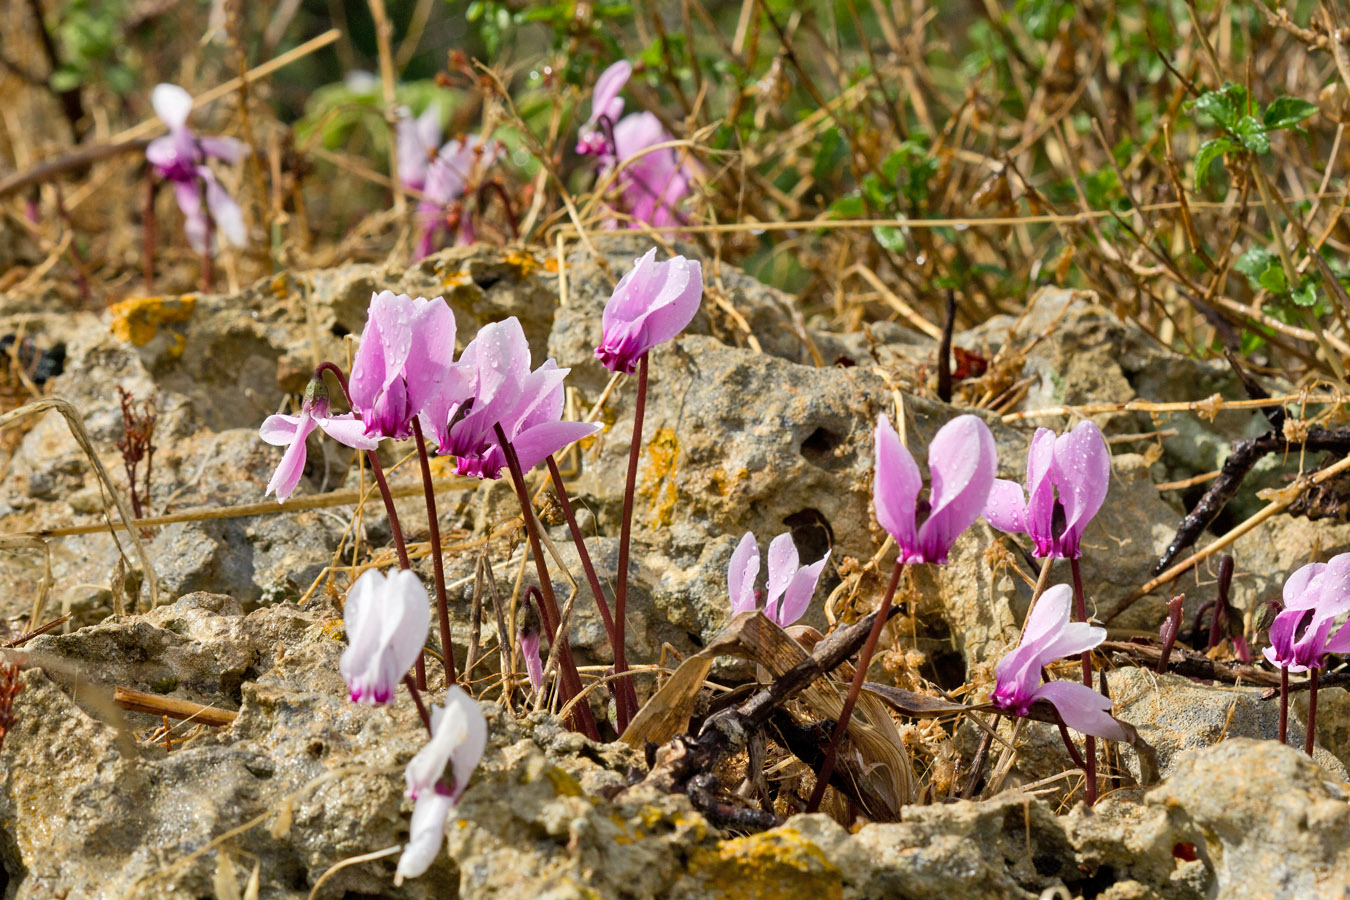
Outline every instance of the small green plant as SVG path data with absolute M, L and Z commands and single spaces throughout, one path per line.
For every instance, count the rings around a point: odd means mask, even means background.
M 1303 134 L 1300 124 L 1318 111 L 1317 106 L 1309 101 L 1287 96 L 1278 97 L 1263 110 L 1250 97 L 1245 87 L 1228 83 L 1221 89 L 1207 91 L 1189 104 L 1187 109 L 1209 118 L 1222 129 L 1223 135 L 1205 141 L 1198 149 L 1195 161 L 1195 184 L 1197 190 L 1203 190 L 1208 181 L 1213 164 L 1229 153 L 1244 152 L 1262 156 L 1271 151 L 1270 134 L 1275 131 L 1290 130 Z

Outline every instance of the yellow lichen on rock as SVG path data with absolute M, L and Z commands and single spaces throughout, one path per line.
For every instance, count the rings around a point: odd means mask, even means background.
M 840 870 L 831 863 L 820 848 L 789 826 L 767 832 L 718 842 L 713 847 L 696 849 L 690 859 L 688 871 L 690 877 L 701 883 L 706 896 L 726 900 L 839 900 L 842 896 L 842 876 Z
M 677 490 L 674 479 L 680 446 L 673 429 L 661 428 L 648 442 L 649 462 L 638 492 L 649 499 L 655 523 L 662 526 L 671 525 L 677 496 Z
M 175 298 L 160 297 L 131 297 L 109 307 L 112 333 L 118 338 L 144 348 L 156 335 L 162 326 L 168 324 L 181 324 L 189 321 L 195 308 L 196 296 L 188 294 Z M 186 340 L 180 335 L 175 335 L 175 355 L 182 352 Z

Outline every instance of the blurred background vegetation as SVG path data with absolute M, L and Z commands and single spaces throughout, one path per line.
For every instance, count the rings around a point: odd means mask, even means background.
M 387 0 L 396 102 L 418 112 L 437 103 L 447 136 L 489 133 L 508 147 L 492 174 L 525 226 L 519 240 L 545 254 L 581 229 L 605 228 L 594 163 L 573 150 L 597 74 L 619 58 L 635 62 L 626 108 L 656 113 L 699 175 L 682 236 L 712 260 L 737 264 L 800 298 L 803 320 L 820 315 L 836 329 L 894 317 L 911 328 L 940 324 L 946 291 L 960 298 L 959 326 L 1019 312 L 1039 284 L 1090 289 L 1169 347 L 1202 356 L 1232 351 L 1257 371 L 1342 384 L 1350 345 L 1345 125 L 1350 121 L 1350 49 L 1340 35 L 1349 15 L 1332 3 L 1034 0 L 810 0 L 602 0 L 594 2 Z M 254 241 L 223 262 L 232 285 L 288 268 L 407 257 L 412 204 L 395 214 L 387 179 L 390 135 L 373 4 L 355 0 L 288 0 L 275 4 L 99 0 L 9 0 L 0 29 L 0 179 L 111 141 L 152 114 L 148 100 L 154 84 L 171 80 L 197 95 L 336 28 L 338 39 L 194 113 L 194 128 L 241 138 L 255 150 L 248 163 L 220 175 L 243 203 Z M 112 302 L 137 288 L 146 167 L 135 154 L 121 154 L 4 193 L 0 289 L 33 285 L 36 271 L 69 303 Z M 511 242 L 501 205 L 480 203 L 479 241 Z M 190 250 L 170 234 L 162 253 L 182 259 L 185 275 L 170 268 L 160 288 L 191 289 Z M 170 199 L 159 196 L 160 222 L 176 222 Z

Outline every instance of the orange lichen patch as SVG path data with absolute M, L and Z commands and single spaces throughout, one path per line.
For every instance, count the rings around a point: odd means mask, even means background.
M 525 279 L 543 266 L 540 262 L 532 253 L 521 250 L 513 250 L 506 253 L 504 257 L 505 263 L 515 269 L 518 279 Z
M 550 256 L 543 262 L 543 267 L 548 273 L 556 275 L 565 265 L 555 256 Z
M 658 525 L 667 526 L 671 524 L 677 496 L 677 489 L 674 479 L 679 451 L 679 442 L 672 428 L 662 428 L 649 441 L 647 450 L 649 461 L 638 490 L 640 494 L 649 498 L 654 518 Z
M 441 281 L 443 289 L 452 291 L 458 288 L 474 285 L 472 277 L 467 271 L 459 270 L 451 273 L 441 273 Z
M 184 295 L 176 298 L 156 297 L 132 297 L 117 303 L 109 308 L 112 334 L 121 340 L 127 341 L 138 347 L 146 346 L 156 335 L 163 325 L 185 323 L 191 319 L 197 298 L 193 295 Z M 184 340 L 179 334 L 177 351 L 181 353 Z
M 284 274 L 275 276 L 270 285 L 274 297 L 285 300 L 289 295 L 289 282 L 287 277 Z
M 701 882 L 708 896 L 732 900 L 754 900 L 771 897 L 780 900 L 839 900 L 842 896 L 842 876 L 840 870 L 829 862 L 822 850 L 794 829 L 783 827 L 768 832 L 719 842 L 711 848 L 697 848 L 692 852 L 688 870 L 691 877 Z
M 556 766 L 551 766 L 543 773 L 552 786 L 556 796 L 562 796 L 577 797 L 584 796 L 584 792 L 580 784 L 573 776 Z
M 739 469 L 733 474 L 729 474 L 724 470 L 720 468 L 713 471 L 711 475 L 711 488 L 720 496 L 724 498 L 729 496 L 737 484 L 749 478 L 748 470 L 744 468 Z

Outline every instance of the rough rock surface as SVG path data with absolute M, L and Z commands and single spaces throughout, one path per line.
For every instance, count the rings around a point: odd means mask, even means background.
M 406 841 L 409 809 L 400 770 L 424 739 L 408 703 L 379 711 L 348 705 L 338 670 L 342 579 L 312 591 L 327 568 L 368 561 L 391 542 L 382 506 L 374 498 L 355 523 L 355 504 L 168 523 L 144 532 L 164 604 L 148 612 L 112 618 L 115 593 L 130 583 L 107 530 L 51 537 L 47 614 L 74 613 L 66 631 L 31 640 L 14 724 L 0 747 L 0 857 L 8 897 L 224 897 L 258 871 L 259 897 L 278 898 L 325 896 L 729 898 L 1040 897 L 1164 898 L 1337 896 L 1348 890 L 1343 766 L 1350 761 L 1350 709 L 1340 688 L 1323 691 L 1317 729 L 1319 766 L 1271 739 L 1277 708 L 1255 688 L 1206 685 L 1126 667 L 1109 675 L 1120 712 L 1157 748 L 1165 782 L 1146 790 L 1127 786 L 1139 772 L 1129 751 L 1120 753 L 1127 784 L 1090 811 L 1062 803 L 1070 780 L 1032 786 L 1069 768 L 1054 731 L 1030 727 L 1007 783 L 1036 792 L 905 808 L 900 821 L 846 830 L 824 816 L 798 816 L 759 834 L 720 832 L 685 798 L 627 786 L 646 769 L 641 753 L 585 742 L 542 714 L 520 719 L 488 703 L 491 745 L 449 828 L 446 853 L 425 877 L 393 887 L 394 854 L 334 869 L 335 864 Z M 628 658 L 646 663 L 706 646 L 727 619 L 726 566 L 740 535 L 791 532 L 805 562 L 833 553 L 817 597 L 824 597 L 883 543 L 871 509 L 871 432 L 878 414 L 903 406 L 905 433 L 922 466 L 932 433 L 963 409 L 930 399 L 934 342 L 888 322 L 843 335 L 801 318 L 795 301 L 724 265 L 708 271 L 708 301 L 683 336 L 654 352 L 638 492 Z M 592 355 L 609 289 L 646 244 L 620 235 L 565 261 L 480 247 L 439 253 L 408 270 L 367 265 L 278 275 L 233 294 L 129 299 L 104 313 L 54 311 L 40 296 L 0 296 L 0 333 L 22 330 L 40 346 L 67 345 L 66 369 L 46 387 L 75 404 L 118 491 L 128 486 L 116 442 L 123 434 L 119 386 L 158 407 L 150 514 L 257 504 L 280 452 L 257 441 L 258 423 L 298 395 L 319 359 L 345 360 L 374 289 L 447 297 L 458 316 L 460 348 L 483 323 L 516 314 L 537 351 L 571 367 L 575 410 L 588 410 L 610 379 Z M 1026 394 L 1002 413 L 1133 400 L 1176 402 L 1242 394 L 1224 365 L 1169 352 L 1086 295 L 1046 288 L 1030 299 L 1022 320 L 997 319 L 956 337 L 961 346 L 1025 351 Z M 1196 491 L 1160 494 L 1153 485 L 1215 469 L 1233 439 L 1265 430 L 1260 415 L 1222 411 L 1216 416 L 1095 413 L 1114 445 L 1111 494 L 1084 538 L 1083 572 L 1091 609 L 1103 612 L 1143 581 Z M 988 692 L 996 659 L 1016 641 L 1037 569 L 1010 538 L 979 524 L 956 544 L 948 566 L 914 568 L 903 585 L 905 612 L 883 641 L 884 676 Z M 104 502 L 88 461 L 59 417 L 48 413 L 6 433 L 0 532 L 98 525 Z M 500 529 L 488 552 L 505 592 L 515 587 L 521 541 L 509 486 L 464 483 L 439 495 L 457 652 L 465 651 L 481 535 Z M 635 386 L 620 381 L 600 415 L 607 428 L 565 465 L 600 579 L 611 593 Z M 1350 548 L 1347 525 L 1278 517 L 1236 542 L 1235 598 L 1256 636 L 1261 609 L 1297 565 Z M 157 718 L 119 711 L 108 700 L 115 685 L 239 711 L 229 728 L 176 725 L 166 751 Z M 25 546 L 2 550 L 0 614 L 10 634 L 22 631 L 44 577 L 41 553 Z M 1007 419 L 985 410 L 1000 452 L 1000 476 L 1021 480 L 1034 427 L 1063 427 L 1061 413 Z M 350 452 L 314 437 L 299 497 L 357 486 Z M 584 586 L 571 624 L 580 662 L 605 667 L 614 657 Z M 1157 633 L 1163 598 L 1150 596 L 1112 624 L 1128 633 Z M 481 684 L 498 677 L 494 616 L 483 615 Z M 426 540 L 421 496 L 404 496 L 397 507 L 411 541 Z M 1212 594 L 1212 573 L 1187 575 L 1187 617 Z M 847 618 L 875 600 L 888 558 L 850 605 L 832 611 Z M 575 548 L 556 522 L 550 532 L 569 572 L 582 579 Z M 979 732 L 965 725 L 953 765 L 963 774 Z M 1293 463 L 1270 460 L 1251 485 L 1272 485 Z M 1299 694 L 1291 715 L 1291 742 L 1301 742 L 1307 700 Z M 1246 487 L 1220 525 L 1260 505 Z M 396 487 L 416 483 L 407 463 L 392 472 Z M 715 674 L 744 677 L 747 666 L 722 662 Z M 818 602 L 805 620 L 823 629 L 828 619 Z M 406 448 L 388 447 L 384 459 L 393 468 Z

